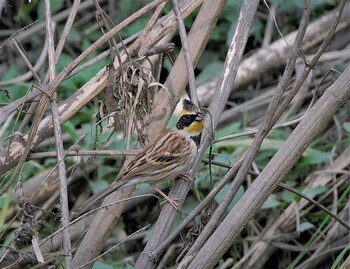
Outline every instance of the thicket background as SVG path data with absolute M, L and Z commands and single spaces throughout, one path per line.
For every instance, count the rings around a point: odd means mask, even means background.
M 350 93 L 350 6 L 346 1 L 319 0 L 309 1 L 283 1 L 189 0 L 185 1 L 39 0 L 23 1 L 0 1 L 0 245 L 0 268 L 296 268 L 350 268 L 349 248 L 350 234 L 349 207 L 350 125 L 349 101 Z M 189 77 L 183 52 L 192 57 L 196 88 L 200 106 L 206 109 L 206 126 L 202 139 L 202 146 L 192 168 L 195 184 L 180 181 L 163 183 L 158 186 L 180 202 L 181 212 L 164 203 L 146 184 L 113 193 L 103 202 L 104 206 L 80 216 L 72 214 L 93 194 L 101 191 L 114 181 L 125 159 L 134 155 L 137 150 L 167 127 L 174 125 L 179 111 L 174 108 L 187 92 L 196 103 L 194 88 L 187 85 Z M 182 52 L 184 36 L 177 29 L 183 18 L 188 37 L 188 47 Z M 173 6 L 180 8 L 181 14 L 174 15 Z

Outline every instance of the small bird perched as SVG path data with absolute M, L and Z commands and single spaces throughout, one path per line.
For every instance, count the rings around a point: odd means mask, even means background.
M 131 160 L 121 175 L 105 190 L 93 196 L 85 202 L 82 208 L 86 209 L 96 202 L 118 189 L 134 185 L 140 183 L 146 183 L 155 184 L 165 180 L 171 180 L 180 177 L 186 180 L 190 179 L 188 175 L 184 174 L 192 163 L 198 148 L 201 134 L 204 127 L 204 118 L 199 108 L 190 101 L 185 99 L 183 102 L 182 112 L 176 126 L 166 130 L 152 141 L 139 153 Z M 155 188 L 163 197 L 175 207 L 178 205 L 163 193 L 159 189 Z

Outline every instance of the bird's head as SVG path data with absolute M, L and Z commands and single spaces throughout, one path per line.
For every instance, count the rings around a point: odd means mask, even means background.
M 180 130 L 184 130 L 189 135 L 194 137 L 200 135 L 204 127 L 204 118 L 199 108 L 190 101 L 186 99 L 184 99 L 183 104 L 182 111 L 179 119 L 176 125 L 176 127 Z

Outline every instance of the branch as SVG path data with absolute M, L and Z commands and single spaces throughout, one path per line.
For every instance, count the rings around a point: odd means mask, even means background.
M 197 106 L 199 106 L 198 103 L 198 97 L 195 84 L 195 78 L 193 66 L 193 61 L 191 56 L 191 52 L 189 47 L 188 40 L 182 14 L 177 0 L 172 0 L 172 3 L 175 15 L 178 23 L 178 27 L 182 46 L 182 48 L 185 60 L 188 78 L 190 91 L 190 98 L 193 103 Z
M 99 253 L 106 240 L 115 224 L 118 220 L 123 210 L 124 204 L 121 204 L 110 208 L 108 212 L 102 211 L 98 213 L 91 225 L 89 230 L 85 236 L 74 258 L 73 263 L 78 266 L 78 265 L 83 264 L 96 257 Z M 146 54 L 152 46 L 165 35 L 171 32 L 176 27 L 176 20 L 173 13 L 170 13 L 158 20 L 158 21 L 143 43 L 138 53 L 139 56 L 142 50 Z M 126 188 L 121 191 L 116 192 L 107 197 L 103 203 L 103 205 L 117 199 L 122 199 L 128 197 L 132 194 L 133 188 Z M 187 16 L 200 4 L 201 0 L 194 0 L 190 1 L 182 1 L 182 8 L 184 16 Z M 151 140 L 153 135 L 156 136 L 162 131 L 165 126 L 165 124 L 157 122 L 147 128 Z M 160 119 L 165 122 L 169 119 L 170 115 L 165 115 L 162 112 Z M 161 100 L 162 106 L 165 105 L 170 112 L 171 106 L 165 104 L 168 98 Z M 184 80 L 186 77 L 178 76 L 175 80 Z M 152 114 L 153 115 L 157 116 L 157 110 L 153 109 Z M 164 91 L 160 91 L 156 96 L 157 99 Z M 114 64 L 117 69 L 118 61 L 115 61 Z M 155 100 L 153 108 L 157 108 Z M 130 55 L 134 55 L 133 52 L 129 52 Z M 104 219 L 103 223 L 101 223 L 101 219 Z M 91 242 L 95 242 L 92 246 Z
M 56 99 L 58 94 L 53 94 L 53 98 L 51 101 L 52 115 L 57 155 L 58 163 L 58 167 L 60 186 L 60 200 L 61 220 L 62 226 L 67 226 L 69 223 L 69 218 L 68 195 L 67 187 L 66 168 L 64 160 L 63 149 L 62 135 L 59 117 L 58 107 Z M 45 10 L 46 28 L 46 32 L 48 44 L 48 49 L 49 69 L 46 77 L 48 78 L 50 83 L 54 80 L 55 76 L 55 63 L 56 61 L 54 53 L 54 40 L 52 28 L 52 24 L 50 8 L 50 0 L 45 0 Z M 72 267 L 71 242 L 70 233 L 68 228 L 63 230 L 63 245 L 65 265 L 66 269 L 71 269 Z
M 17 159 L 19 156 L 18 164 L 9 181 L 1 188 L 0 192 L 0 196 L 6 192 L 16 179 L 20 171 L 22 166 L 26 159 L 29 153 L 32 148 L 40 139 L 37 132 L 48 100 L 48 96 L 52 96 L 55 91 L 64 78 L 80 63 L 94 51 L 96 50 L 106 42 L 124 27 L 144 14 L 165 0 L 155 0 L 146 6 L 142 8 L 126 19 L 118 25 L 104 35 L 95 42 L 86 50 L 71 63 L 60 72 L 50 84 L 44 86 L 43 90 L 46 94 L 42 95 L 37 108 L 31 128 L 29 135 L 26 138 L 26 146 L 20 154 L 16 154 L 19 152 L 11 152 Z M 3 160 L 0 156 L 0 171 L 4 171 L 1 168 L 1 162 L 6 165 L 8 161 L 9 156 L 7 156 L 7 149 L 5 153 L 5 157 Z M 9 147 L 13 147 L 12 143 Z M 95 77 L 93 80 L 97 78 Z
M 304 117 L 302 121 L 272 159 L 255 181 L 251 185 L 243 196 L 230 212 L 203 247 L 199 251 L 191 263 L 199 267 L 204 264 L 209 267 L 213 266 L 228 248 L 243 229 L 247 223 L 287 173 L 294 165 L 303 152 L 316 136 L 320 134 L 328 122 L 339 108 L 343 105 L 350 96 L 350 65 L 331 87 L 330 87 L 315 105 Z M 211 253 L 210 258 L 206 253 Z
M 295 31 L 285 36 L 285 40 L 281 38 L 268 46 L 260 49 L 249 57 L 243 60 L 238 71 L 237 77 L 233 86 L 232 91 L 236 91 L 239 89 L 263 76 L 267 73 L 285 66 L 289 51 L 289 46 L 285 43 L 291 44 L 296 37 L 297 32 Z M 305 35 L 302 49 L 307 50 L 312 48 L 323 41 L 327 34 L 323 29 L 329 29 L 333 21 L 334 17 L 336 17 L 337 10 L 335 9 L 310 24 Z M 209 103 L 212 97 L 218 82 L 218 78 L 216 78 L 198 86 L 197 89 L 200 101 L 202 105 Z M 346 11 L 340 19 L 340 22 L 336 30 L 338 33 L 349 27 L 350 20 L 349 3 L 347 3 L 344 10 Z
M 193 177 L 198 168 L 205 151 L 211 142 L 212 134 L 216 127 L 230 93 L 247 40 L 250 27 L 259 1 L 250 1 L 249 5 L 243 4 L 240 14 L 240 19 L 237 24 L 236 34 L 231 43 L 223 71 L 221 77 L 222 85 L 218 86 L 214 95 L 215 96 L 209 108 L 211 117 L 207 116 L 205 121 L 206 131 L 202 135 L 201 147 L 192 167 L 191 176 Z M 154 267 L 154 259 L 146 253 L 153 253 L 156 248 L 163 242 L 170 232 L 175 219 L 178 213 L 170 206 L 166 204 L 162 210 L 155 227 L 156 232 L 148 242 L 142 254 L 139 258 L 135 266 L 136 269 L 139 268 L 146 269 Z M 198 40 L 197 33 L 194 29 L 203 33 L 203 25 L 208 25 L 208 15 L 215 22 L 223 7 L 225 1 L 213 1 L 209 0 L 204 2 L 189 35 L 191 42 L 199 43 L 203 47 L 207 42 Z M 169 197 L 175 197 L 180 199 L 179 204 L 181 206 L 190 188 L 190 183 L 178 181 L 170 192 Z M 206 32 L 202 38 L 205 39 L 210 32 Z M 180 79 L 174 78 L 177 82 Z

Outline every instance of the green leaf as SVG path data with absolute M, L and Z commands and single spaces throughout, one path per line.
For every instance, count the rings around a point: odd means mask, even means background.
M 299 232 L 303 232 L 310 229 L 314 227 L 315 226 L 311 223 L 307 222 L 304 222 L 300 224 L 299 228 Z
M 288 136 L 289 138 L 290 133 L 289 131 L 281 129 L 276 129 L 271 132 L 270 132 L 269 136 L 272 138 L 280 140 L 287 140 Z
M 328 189 L 324 186 L 319 185 L 314 187 L 309 188 L 311 187 L 306 187 L 303 191 L 302 193 L 308 196 L 308 197 L 313 198 L 317 196 L 318 195 L 325 193 Z
M 123 37 L 128 37 L 134 34 L 143 29 L 146 25 L 149 19 L 147 18 L 141 18 L 137 20 L 123 29 L 120 33 Z M 130 2 L 132 2 L 131 0 Z
M 227 164 L 232 165 L 237 161 L 237 158 L 236 158 L 230 154 L 224 151 L 219 154 L 214 155 L 214 161 Z M 222 169 L 225 171 L 227 171 L 227 168 L 221 167 L 216 167 Z
M 91 126 L 91 122 L 89 123 L 84 123 L 81 128 L 83 132 L 84 136 L 83 140 L 84 142 L 84 148 L 87 149 L 92 149 L 94 144 L 94 139 L 92 134 L 93 128 L 91 131 L 92 124 Z
M 178 120 L 178 118 L 172 115 L 167 124 L 167 128 L 171 128 L 171 127 L 175 126 Z
M 56 13 L 63 8 L 64 4 L 64 0 L 56 0 L 54 1 L 50 1 L 50 6 L 51 14 L 55 14 Z M 45 16 L 45 1 L 39 1 L 38 8 L 37 13 L 38 11 L 38 17 L 39 19 L 43 19 Z
M 90 188 L 91 188 L 93 193 L 98 193 L 105 189 L 107 186 L 108 188 L 109 183 L 105 180 L 101 179 L 93 181 L 91 181 L 89 182 Z
M 125 17 L 127 17 L 136 11 L 141 7 L 140 4 L 141 3 L 137 1 L 123 0 L 119 0 L 119 10 L 120 14 L 121 14 Z
M 256 40 L 262 42 L 263 38 L 263 36 L 265 29 L 265 21 L 264 23 L 260 20 L 256 18 L 253 21 L 251 29 L 251 35 L 253 35 Z
M 231 124 L 228 126 L 224 128 L 218 130 L 215 134 L 216 139 L 220 138 L 237 133 L 241 131 L 241 124 L 238 122 Z M 233 140 L 229 140 L 227 141 L 231 141 Z
M 296 201 L 296 198 L 299 197 L 295 194 L 289 191 L 283 191 L 282 196 L 283 201 L 288 202 L 286 203 L 290 203 Z
M 339 63 L 335 65 L 336 70 L 340 72 L 341 74 L 347 67 L 347 65 L 343 63 Z M 335 75 L 334 75 L 334 80 L 339 76 Z
M 97 170 L 98 174 L 98 178 L 100 179 L 107 180 L 111 179 L 114 180 L 117 175 L 116 174 L 117 172 L 115 167 L 114 166 L 106 165 L 100 165 Z
M 221 16 L 226 20 L 230 22 L 236 22 L 239 14 L 240 9 L 242 4 L 242 0 L 236 1 L 238 0 L 228 0 L 224 9 Z
M 196 68 L 203 69 L 208 65 L 212 63 L 214 61 L 218 61 L 218 55 L 217 51 L 209 50 L 204 50 L 199 61 Z
M 350 134 L 350 122 L 344 122 L 343 125 L 344 130 L 348 133 Z
M 10 202 L 10 199 L 8 195 L 3 195 L 5 196 L 0 197 L 0 209 L 1 207 L 0 214 L 0 227 L 3 227 L 4 223 L 5 223 L 6 217 L 8 214 L 8 210 Z
M 82 50 L 84 51 L 88 49 L 91 45 L 91 41 L 86 38 L 85 37 L 82 41 Z M 94 58 L 90 56 L 88 56 L 91 58 Z
M 261 209 L 266 209 L 275 208 L 279 206 L 280 204 L 280 202 L 276 199 L 276 195 L 272 194 L 271 194 L 261 207 Z
M 26 5 L 25 3 L 21 9 L 20 15 L 19 13 L 18 15 L 22 17 L 27 17 L 22 15 L 29 15 L 37 5 L 37 1 L 31 1 L 30 3 L 26 1 Z
M 98 261 L 96 261 L 93 266 L 92 268 L 95 269 L 114 269 L 114 267 L 105 263 Z
M 328 152 L 324 152 L 317 150 L 313 149 L 309 147 L 304 153 L 302 159 L 301 157 L 300 163 L 301 167 L 303 167 L 316 164 L 321 164 L 326 162 L 330 159 L 331 155 L 332 154 Z
M 211 79 L 218 76 L 221 72 L 223 67 L 223 63 L 219 61 L 213 61 L 203 68 L 202 72 L 198 75 L 196 79 L 196 83 L 199 84 L 203 83 L 203 82 Z
M 13 241 L 15 237 L 15 233 L 13 232 L 8 233 L 5 237 L 6 238 L 1 240 L 4 242 L 2 242 L 0 250 L 1 253 L 5 253 L 5 251 L 3 250 L 7 249 L 7 248 Z M 12 226 L 11 224 L 12 228 L 14 228 L 13 225 Z M 0 226 L 4 228 L 6 227 L 2 226 Z
M 76 130 L 75 126 L 71 120 L 69 120 L 65 122 L 62 126 L 62 130 L 66 132 L 70 135 L 72 141 L 76 141 L 78 138 L 76 131 Z
M 73 58 L 67 54 L 66 53 L 62 53 L 59 58 L 56 65 L 56 72 L 60 72 L 63 68 L 69 65 L 73 60 Z
M 81 41 L 81 32 L 77 31 L 75 28 L 71 28 L 69 33 L 67 37 L 67 41 L 69 42 L 78 43 Z
M 181 220 L 179 220 L 180 222 L 192 212 L 198 204 L 199 203 L 195 198 L 194 200 L 193 196 L 188 196 L 190 197 L 187 197 L 181 209 L 182 214 L 181 215 Z
M 331 269 L 341 268 L 340 267 L 346 257 L 346 255 L 350 248 L 350 246 L 348 243 L 346 246 L 337 257 L 336 259 L 332 265 Z
M 215 197 L 215 201 L 219 204 L 223 202 L 226 197 L 226 196 L 230 189 L 232 184 L 226 184 L 221 190 Z M 240 186 L 239 189 L 234 198 L 231 202 L 228 208 L 228 210 L 231 210 L 233 207 L 239 200 L 243 195 L 244 193 L 244 187 L 242 186 Z
M 222 41 L 224 39 L 223 34 L 223 32 L 228 32 L 223 29 L 227 28 L 228 30 L 229 24 L 224 22 L 220 24 L 220 27 L 215 27 L 212 32 L 210 36 L 210 40 L 215 41 Z
M 24 179 L 27 179 L 32 176 L 38 174 L 39 171 L 40 173 L 40 169 L 39 168 L 41 165 L 34 161 L 29 161 L 24 164 L 23 167 L 21 175 L 22 175 Z M 41 168 L 43 168 L 42 166 Z
M 1 87 L 3 91 L 0 91 L 0 103 L 9 103 L 18 99 L 24 96 L 26 93 L 29 87 L 28 86 L 18 85 L 8 85 L 10 86 Z M 9 67 L 11 68 L 7 69 L 3 76 L 1 77 L 1 81 L 6 81 L 17 77 L 21 75 L 21 73 L 14 67 Z
M 238 138 L 236 139 L 228 140 L 217 143 L 220 147 L 230 146 L 241 147 L 246 147 L 250 146 L 253 140 L 253 138 Z M 261 150 L 266 150 L 271 149 L 278 150 L 285 141 L 276 139 L 270 139 L 268 138 L 263 141 L 260 151 Z

